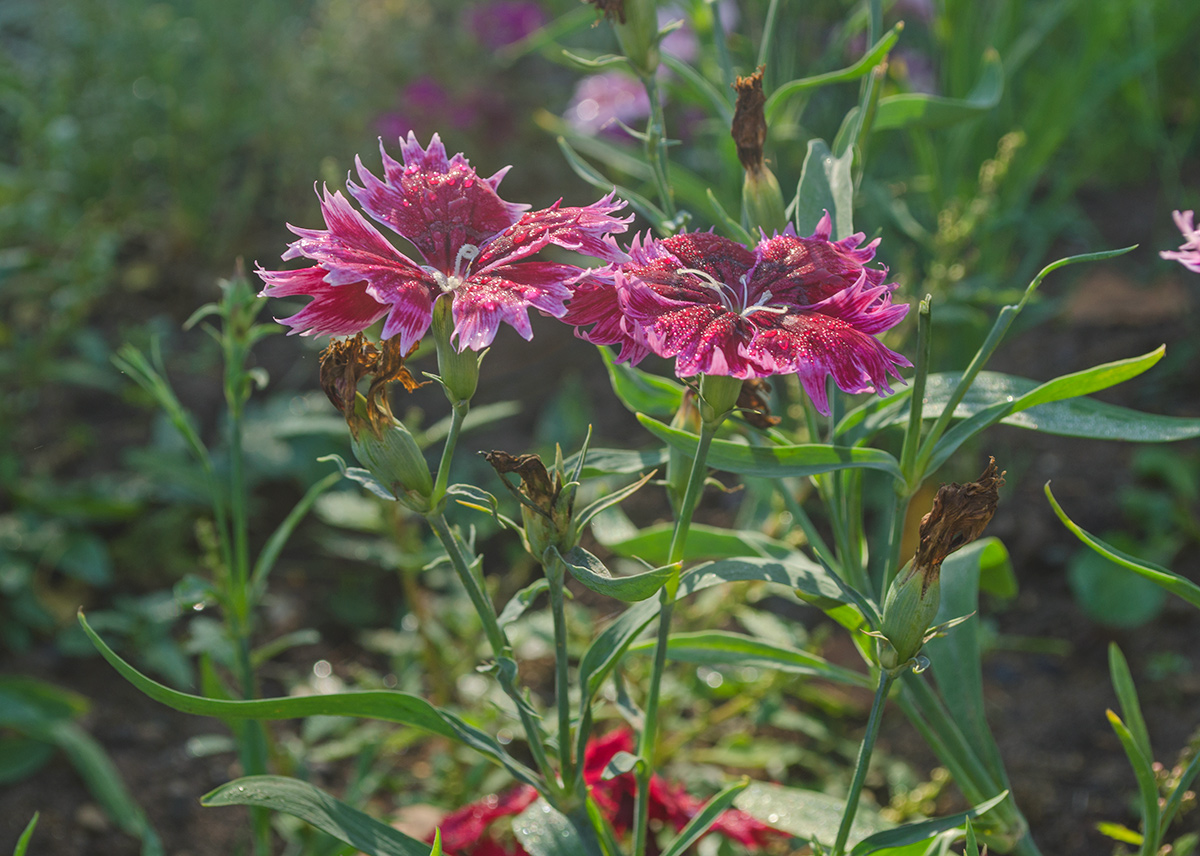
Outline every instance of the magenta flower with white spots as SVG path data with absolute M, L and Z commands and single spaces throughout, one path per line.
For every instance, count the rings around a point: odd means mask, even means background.
M 1161 251 L 1160 256 L 1165 259 L 1177 261 L 1189 270 L 1200 273 L 1200 230 L 1194 226 L 1194 211 L 1173 211 L 1173 217 L 1185 240 L 1178 251 Z
M 265 285 L 264 297 L 309 296 L 314 299 L 297 314 L 281 320 L 294 334 L 351 335 L 386 317 L 381 338 L 399 337 L 400 351 L 405 354 L 428 332 L 436 299 L 451 299 L 456 350 L 479 350 L 490 345 L 503 321 L 526 339 L 533 337 L 527 311 L 532 308 L 552 317 L 563 317 L 571 283 L 583 270 L 571 264 L 526 259 L 551 244 L 614 263 L 627 258 L 609 235 L 626 231 L 629 220 L 611 216 L 625 204 L 609 195 L 586 207 L 553 206 L 537 211 L 501 200 L 496 191 L 508 168 L 481 179 L 461 153 L 449 159 L 437 134 L 424 150 L 411 132 L 402 145 L 403 164 L 390 157 L 380 144 L 385 176 L 379 180 L 356 159 L 360 185 L 348 180 L 348 190 L 372 218 L 412 244 L 416 259 L 402 253 L 339 192 L 324 191 L 321 202 L 326 229 L 289 228 L 299 237 L 282 256 L 285 260 L 302 257 L 315 261 L 315 266 L 289 271 L 257 270 Z
M 862 247 L 863 234 L 830 242 L 831 224 L 827 214 L 810 237 L 798 237 L 790 225 L 783 233 L 763 240 L 753 249 L 711 233 L 683 234 L 664 239 L 634 240 L 629 262 L 610 265 L 582 277 L 564 320 L 580 328 L 594 325 L 578 334 L 595 344 L 620 344 L 619 359 L 636 363 L 651 352 L 675 360 L 677 376 L 724 375 L 742 379 L 794 373 L 820 412 L 828 413 L 825 380 L 830 375 L 843 392 L 890 392 L 889 378 L 901 379 L 897 368 L 912 364 L 874 337 L 894 326 L 907 314 L 908 306 L 890 301 L 895 284 L 884 284 L 886 268 L 869 268 L 878 240 Z

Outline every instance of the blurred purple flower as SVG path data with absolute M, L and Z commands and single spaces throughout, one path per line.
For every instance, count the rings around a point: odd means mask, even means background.
M 661 51 L 689 63 L 693 62 L 699 53 L 700 45 L 685 11 L 677 6 L 671 5 L 657 11 L 658 26 L 660 30 L 677 20 L 684 22 L 665 36 L 660 45 Z M 739 18 L 737 4 L 728 0 L 721 0 L 716 6 L 723 31 L 728 34 L 737 25 Z
M 411 81 L 401 89 L 398 110 L 381 116 L 376 123 L 382 136 L 394 138 L 405 136 L 409 130 L 416 130 L 423 134 L 433 128 L 451 128 L 459 131 L 468 128 L 478 119 L 478 106 L 469 99 L 463 99 L 451 93 L 431 76 L 422 76 Z
M 1185 240 L 1178 251 L 1161 251 L 1160 256 L 1165 259 L 1177 261 L 1186 268 L 1194 272 L 1200 273 L 1200 230 L 1194 226 L 1194 212 L 1190 210 L 1181 212 L 1177 210 L 1173 212 L 1173 218 Z
M 521 40 L 545 24 L 547 17 L 540 5 L 532 0 L 495 0 L 472 6 L 464 12 L 462 20 L 465 28 L 480 44 L 491 49 L 498 49 Z
M 567 122 L 579 132 L 592 135 L 602 132 L 624 134 L 618 123 L 628 124 L 647 117 L 650 111 L 649 99 L 643 86 L 635 77 L 620 71 L 611 71 L 587 76 L 579 81 L 565 115 Z
M 932 59 L 926 54 L 920 51 L 911 49 L 899 49 L 893 55 L 892 70 L 900 79 L 906 83 L 909 91 L 936 95 L 941 93 L 937 74 Z

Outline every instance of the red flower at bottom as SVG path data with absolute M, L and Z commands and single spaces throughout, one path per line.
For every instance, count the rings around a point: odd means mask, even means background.
M 519 814 L 537 799 L 537 791 L 525 784 L 500 795 L 492 795 L 447 815 L 440 826 L 444 852 L 458 856 L 529 856 L 516 841 L 503 843 L 488 828 L 495 820 Z M 634 748 L 633 736 L 627 730 L 621 729 L 589 742 L 584 760 L 584 778 L 593 799 L 620 836 L 632 828 L 637 785 L 629 773 L 602 781 L 603 770 L 618 752 L 632 752 Z M 704 802 L 687 793 L 681 784 L 668 782 L 654 774 L 650 782 L 649 817 L 680 831 L 701 808 Z M 755 851 L 782 834 L 742 811 L 731 809 L 722 813 L 709 829 Z M 648 844 L 648 852 L 655 854 L 659 852 L 652 839 Z

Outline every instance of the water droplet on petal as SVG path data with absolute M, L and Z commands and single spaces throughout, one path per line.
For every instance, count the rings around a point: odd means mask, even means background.
M 767 817 L 768 823 L 777 823 L 780 819 L 778 815 L 774 813 L 770 813 Z

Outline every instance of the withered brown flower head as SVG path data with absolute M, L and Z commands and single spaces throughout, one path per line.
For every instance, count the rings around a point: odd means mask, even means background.
M 736 143 L 738 159 L 746 171 L 759 171 L 763 164 L 763 151 L 767 130 L 764 112 L 765 99 L 762 88 L 762 81 L 764 66 L 760 66 L 753 74 L 747 77 L 738 77 L 733 85 L 737 93 L 735 112 L 730 133 Z
M 624 0 L 586 0 L 592 5 L 606 18 L 610 20 L 615 20 L 622 24 L 626 23 L 624 4 Z
M 770 414 L 769 402 L 767 398 L 771 388 L 767 381 L 761 378 L 749 378 L 744 381 L 737 400 L 736 405 L 741 415 L 749 424 L 764 430 L 771 428 L 780 423 L 781 418 Z
M 558 480 L 552 480 L 548 471 L 538 455 L 534 454 L 526 454 L 514 456 L 502 451 L 490 451 L 483 456 L 502 478 L 509 473 L 516 473 L 521 480 L 521 493 L 540 511 L 548 517 L 552 512 L 564 485 Z
M 409 393 L 422 386 L 404 366 L 404 361 L 417 347 L 402 355 L 398 336 L 384 341 L 378 347 L 360 334 L 343 340 L 333 340 L 320 354 L 320 383 L 330 402 L 350 420 L 354 416 L 358 383 L 365 377 L 373 378 L 366 394 L 368 418 L 376 429 L 392 416 L 386 392 L 387 384 L 399 381 Z
M 1004 472 L 998 470 L 993 457 L 989 459 L 989 464 L 977 481 L 965 484 L 950 483 L 940 487 L 934 501 L 932 509 L 922 519 L 920 527 L 920 540 L 913 567 L 925 574 L 926 585 L 936 577 L 942 563 L 947 556 L 979 537 L 993 516 L 997 507 L 999 487 L 1004 484 Z

